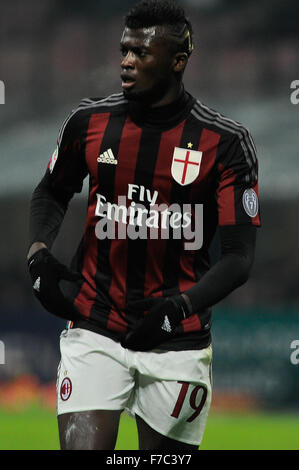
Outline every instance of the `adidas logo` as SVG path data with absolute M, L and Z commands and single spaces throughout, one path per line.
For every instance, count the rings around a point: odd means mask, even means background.
M 170 323 L 167 315 L 165 315 L 163 324 L 161 328 L 165 331 L 169 333 L 172 331 L 171 325 Z
M 35 290 L 38 292 L 40 291 L 40 277 L 38 277 L 34 283 L 33 288 Z
M 116 160 L 112 151 L 111 148 L 109 149 L 103 153 L 97 158 L 97 162 L 102 163 L 115 164 L 115 165 L 117 164 L 117 160 Z

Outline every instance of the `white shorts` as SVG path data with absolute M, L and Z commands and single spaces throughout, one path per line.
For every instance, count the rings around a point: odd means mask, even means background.
M 119 343 L 109 338 L 87 330 L 77 328 L 63 331 L 60 338 L 61 360 L 58 368 L 57 387 L 57 414 L 94 410 L 125 410 L 132 415 L 137 414 L 152 428 L 164 436 L 186 443 L 199 446 L 203 436 L 211 401 L 211 373 L 212 351 L 211 346 L 203 350 L 136 352 L 123 348 Z

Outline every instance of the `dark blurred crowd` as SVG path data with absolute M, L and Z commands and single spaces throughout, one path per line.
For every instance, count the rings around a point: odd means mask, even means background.
M 9 103 L 5 117 L 0 116 L 1 126 L 30 117 L 42 119 L 43 115 L 54 114 L 58 108 L 68 109 L 83 96 L 99 96 L 119 90 L 119 41 L 123 26 L 123 17 L 127 10 L 135 4 L 135 0 L 113 0 L 109 1 L 87 0 L 83 2 L 66 0 L 16 0 L 12 2 L 5 0 L 1 2 L 0 29 L 0 79 L 5 82 Z M 189 90 L 204 98 L 212 96 L 216 100 L 228 97 L 237 101 L 244 95 L 254 98 L 281 93 L 282 83 L 289 83 L 296 77 L 299 36 L 296 19 L 297 2 L 293 0 L 283 2 L 276 0 L 243 1 L 229 0 L 186 0 L 177 2 L 184 6 L 192 21 L 194 30 L 195 50 L 186 76 Z

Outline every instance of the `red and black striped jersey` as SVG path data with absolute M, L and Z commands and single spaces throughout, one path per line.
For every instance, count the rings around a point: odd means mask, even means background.
M 84 99 L 66 120 L 60 131 L 57 149 L 49 163 L 47 170 L 53 190 L 67 192 L 70 196 L 81 191 L 84 178 L 89 177 L 88 209 L 83 237 L 71 266 L 81 272 L 84 280 L 73 295 L 74 304 L 87 319 L 75 325 L 91 329 L 116 339 L 133 326 L 145 312 L 131 312 L 128 306 L 132 302 L 145 298 L 177 295 L 197 284 L 210 267 L 209 248 L 217 226 L 244 224 L 260 226 L 258 203 L 258 166 L 255 147 L 250 134 L 244 126 L 215 112 L 184 91 L 177 101 L 165 107 L 146 109 L 127 101 L 121 93 L 100 99 Z M 171 344 L 160 346 L 170 349 L 202 348 L 210 343 L 210 329 L 201 330 L 197 312 L 182 322 Z

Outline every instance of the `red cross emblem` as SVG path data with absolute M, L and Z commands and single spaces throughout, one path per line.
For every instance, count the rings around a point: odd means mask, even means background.
M 202 156 L 202 152 L 181 148 L 175 147 L 172 163 L 171 171 L 172 175 L 176 182 L 183 186 L 191 183 L 198 177 Z

